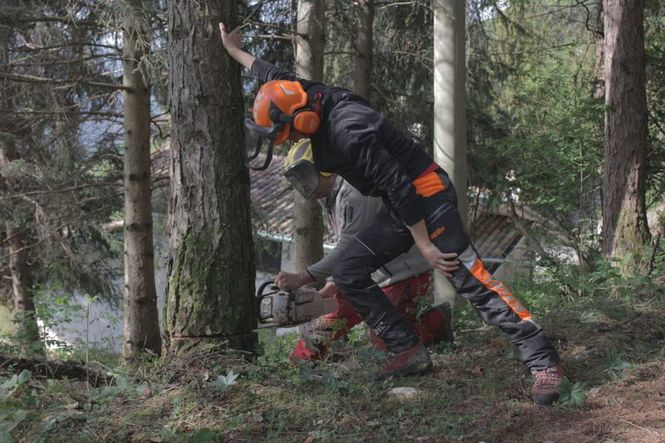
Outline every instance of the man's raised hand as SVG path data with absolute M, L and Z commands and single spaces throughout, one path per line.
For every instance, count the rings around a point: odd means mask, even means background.
M 230 31 L 224 24 L 220 22 L 219 25 L 220 33 L 223 45 L 228 52 L 230 53 L 234 50 L 242 48 L 242 35 L 239 28 Z
M 228 54 L 246 68 L 250 70 L 256 58 L 242 49 L 242 38 L 243 36 L 239 28 L 230 31 L 225 24 L 220 22 L 219 26 L 222 43 Z

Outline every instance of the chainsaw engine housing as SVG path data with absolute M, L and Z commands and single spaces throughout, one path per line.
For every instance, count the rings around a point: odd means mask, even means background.
M 317 290 L 310 288 L 303 288 L 293 291 L 282 291 L 273 284 L 266 286 L 262 285 L 257 295 L 260 299 L 259 306 L 259 319 L 263 326 L 292 325 L 308 321 L 334 311 L 336 307 L 336 301 L 331 298 L 322 298 L 319 294 Z

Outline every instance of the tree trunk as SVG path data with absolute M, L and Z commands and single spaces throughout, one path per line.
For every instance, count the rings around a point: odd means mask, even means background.
M 447 171 L 456 187 L 459 211 L 465 226 L 467 223 L 467 172 L 466 149 L 465 88 L 465 13 L 464 2 L 453 0 L 434 0 L 434 101 L 434 154 L 436 162 Z
M 458 208 L 463 224 L 467 225 L 468 211 L 467 190 L 466 130 L 465 107 L 465 3 L 457 0 L 435 0 L 433 4 L 434 12 L 434 159 L 450 176 L 456 190 L 458 202 Z M 448 281 L 439 272 L 434 272 L 435 282 L 436 301 L 448 303 L 452 308 L 458 295 Z
M 368 100 L 371 100 L 371 80 L 373 60 L 373 31 L 374 9 L 374 0 L 359 0 L 357 7 L 357 18 L 355 42 L 356 55 L 354 69 L 354 92 Z
M 171 350 L 206 338 L 219 342 L 226 340 L 232 348 L 253 349 L 255 342 L 254 257 L 249 200 L 249 173 L 245 165 L 244 138 L 242 125 L 243 103 L 239 65 L 228 56 L 220 42 L 218 27 L 220 21 L 234 29 L 238 13 L 238 0 L 223 1 L 204 0 L 196 1 L 174 0 L 169 3 L 169 67 L 171 82 L 171 193 L 169 219 L 171 236 L 167 301 L 165 312 L 165 328 Z
M 8 254 L 8 261 L 12 284 L 12 299 L 14 307 L 15 322 L 17 326 L 16 337 L 23 347 L 25 351 L 32 350 L 42 353 L 43 349 L 41 345 L 39 330 L 35 313 L 34 294 L 34 279 L 29 263 L 29 255 L 26 238 L 24 234 L 11 218 L 7 216 L 4 223 Z M 14 158 L 13 142 L 8 134 L 3 134 L 0 143 L 0 170 L 8 165 Z
M 16 335 L 26 352 L 35 351 L 41 354 L 44 350 L 40 340 L 39 330 L 35 313 L 34 294 L 34 278 L 29 263 L 28 239 L 23 231 L 25 224 L 19 224 L 13 219 L 21 219 L 15 215 L 19 210 L 10 206 L 11 201 L 7 201 L 7 205 L 0 209 L 0 213 L 6 237 L 9 266 L 12 284 L 12 297 L 17 328 Z M 16 120 L 8 119 L 9 114 L 5 114 L 0 120 L 0 191 L 13 192 L 11 184 L 6 182 L 2 176 L 1 170 L 17 159 L 14 131 L 17 124 Z M 9 52 L 11 31 L 3 28 L 0 32 L 0 58 L 3 66 L 7 66 L 9 59 Z M 0 102 L 3 109 L 13 109 L 12 97 L 17 93 L 7 84 L 3 84 L 0 90 Z M 9 6 L 15 6 L 14 2 L 10 2 Z
M 593 29 L 593 36 L 595 40 L 596 58 L 597 62 L 596 71 L 596 83 L 594 91 L 594 98 L 601 102 L 604 100 L 605 92 L 605 48 L 604 25 L 603 5 L 600 3 L 596 12 Z
M 154 273 L 154 255 L 152 225 L 150 139 L 150 94 L 145 75 L 140 65 L 150 46 L 148 31 L 148 19 L 142 8 L 143 0 L 131 0 L 126 3 L 123 36 L 123 84 L 129 88 L 124 95 L 124 118 L 125 140 L 124 175 L 125 200 L 124 211 L 124 334 L 123 357 L 126 361 L 135 360 L 142 351 L 148 350 L 156 354 L 161 353 L 161 344 Z
M 639 265 L 639 257 L 650 238 L 646 216 L 645 196 L 647 165 L 647 115 L 645 81 L 644 0 L 604 0 L 605 70 L 605 161 L 603 173 L 603 224 L 602 235 L 603 251 L 606 256 L 623 259 Z
M 296 51 L 296 73 L 299 77 L 307 79 L 321 81 L 323 76 L 323 51 L 325 43 L 324 29 L 325 11 L 325 2 L 320 0 L 298 0 L 298 6 Z M 299 271 L 323 258 L 323 223 L 321 207 L 315 200 L 306 200 L 298 193 L 294 191 L 294 224 L 293 253 L 295 270 Z

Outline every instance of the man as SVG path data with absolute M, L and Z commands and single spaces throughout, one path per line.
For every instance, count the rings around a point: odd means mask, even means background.
M 415 245 L 433 269 L 443 272 L 447 257 L 443 251 L 457 254 L 461 266 L 448 279 L 459 294 L 470 302 L 484 321 L 500 328 L 514 345 L 518 357 L 535 377 L 532 393 L 535 404 L 547 405 L 558 399 L 563 372 L 558 354 L 530 313 L 510 291 L 487 271 L 464 231 L 458 211 L 455 190 L 446 172 L 438 166 L 420 144 L 397 129 L 363 99 L 346 90 L 298 78 L 242 50 L 240 30 L 230 32 L 220 23 L 222 42 L 230 56 L 252 72 L 263 84 L 254 101 L 253 120 L 246 120 L 249 129 L 277 144 L 309 137 L 312 143 L 313 163 L 304 162 L 287 176 L 297 190 L 309 198 L 321 178 L 318 172 L 337 173 L 364 195 L 381 196 L 387 207 L 343 251 L 333 270 L 333 279 L 339 291 L 393 354 L 376 376 L 379 380 L 394 376 L 422 374 L 432 367 L 429 354 L 404 317 L 398 312 L 371 278 L 371 273 Z
M 285 290 L 293 290 L 315 281 L 324 282 L 332 275 L 335 264 L 347 246 L 385 207 L 380 198 L 364 196 L 340 177 L 335 175 L 323 175 L 311 198 L 321 199 L 336 240 L 336 245 L 333 251 L 322 259 L 298 273 L 279 272 L 275 280 L 276 285 Z M 450 310 L 443 306 L 432 308 L 419 315 L 418 301 L 427 299 L 431 286 L 431 268 L 414 245 L 409 251 L 399 256 L 375 272 L 372 277 L 382 289 L 396 310 L 404 316 L 425 346 L 444 340 L 453 341 Z M 346 335 L 350 329 L 362 320 L 336 288 L 334 282 L 328 282 L 320 292 L 325 297 L 334 297 L 337 302 L 335 311 L 315 320 L 313 333 L 300 339 L 290 357 L 293 362 L 321 359 L 327 350 L 327 344 Z M 305 139 L 296 143 L 289 152 L 284 165 L 287 174 L 302 161 L 313 161 L 310 141 Z M 449 254 L 450 260 L 446 262 L 447 276 L 457 270 L 459 265 L 455 254 Z M 372 341 L 377 349 L 384 350 L 383 341 L 371 333 Z

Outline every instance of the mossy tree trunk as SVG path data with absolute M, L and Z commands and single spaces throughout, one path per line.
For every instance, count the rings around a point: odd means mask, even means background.
M 298 0 L 296 51 L 296 74 L 302 78 L 321 81 L 323 76 L 323 51 L 325 44 L 324 28 L 325 12 L 325 2 L 318 0 Z M 306 200 L 299 193 L 294 191 L 293 195 L 295 200 L 293 251 L 295 269 L 299 271 L 323 258 L 323 222 L 321 206 L 314 200 Z
M 124 93 L 124 118 L 125 140 L 124 174 L 125 192 L 124 221 L 124 334 L 123 357 L 126 361 L 132 361 L 143 351 L 148 350 L 156 354 L 161 353 L 161 345 L 154 272 L 154 255 L 152 223 L 150 142 L 150 95 L 146 74 L 141 66 L 150 48 L 148 18 L 142 6 L 144 0 L 130 0 L 125 3 L 125 11 L 123 35 L 123 84 L 131 89 Z
M 650 236 L 647 223 L 645 198 L 648 148 L 647 141 L 647 118 L 644 31 L 644 0 L 603 0 L 604 19 L 605 89 L 605 161 L 603 173 L 603 223 L 602 236 L 603 252 L 610 257 L 625 260 L 624 269 L 640 264 L 640 256 L 645 246 L 649 244 Z
M 198 1 L 174 0 L 169 3 L 169 52 L 171 87 L 171 192 L 169 218 L 171 235 L 167 302 L 165 310 L 165 331 L 172 350 L 204 340 L 227 341 L 232 348 L 251 349 L 255 346 L 254 258 L 249 201 L 249 174 L 245 164 L 242 122 L 243 106 L 239 65 L 229 57 L 222 47 L 218 31 L 220 21 L 233 28 L 237 25 L 238 5 L 236 0 L 223 1 L 203 0 Z

